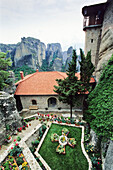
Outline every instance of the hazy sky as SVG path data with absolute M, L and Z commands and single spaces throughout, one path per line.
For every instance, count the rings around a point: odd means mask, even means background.
M 84 47 L 84 41 L 85 35 L 83 31 L 83 17 L 81 12 L 83 6 L 88 5 L 104 2 L 106 2 L 106 0 L 0 0 L 0 43 L 4 43 L 8 44 L 9 43 L 16 43 L 21 41 L 21 37 L 33 37 L 39 39 L 46 44 L 49 43 L 53 43 L 60 42 L 63 49 L 63 50 L 67 50 L 68 46 L 72 46 L 75 48 Z

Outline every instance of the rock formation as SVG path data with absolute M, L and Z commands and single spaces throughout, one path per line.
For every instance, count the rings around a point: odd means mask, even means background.
M 67 58 L 65 66 L 65 70 L 67 70 L 68 66 L 68 63 L 71 61 L 73 52 L 73 47 L 69 47 L 67 51 Z
M 102 70 L 104 64 L 107 64 L 108 59 L 109 60 L 113 53 L 113 2 L 112 0 L 108 0 L 107 3 L 106 11 L 105 11 L 103 23 L 102 29 L 101 40 L 99 52 L 99 60 L 96 71 L 96 78 L 98 82 L 100 75 L 100 74 Z
M 21 122 L 21 117 L 20 117 L 18 112 L 17 112 L 15 99 L 14 99 L 13 95 L 11 95 L 2 91 L 0 91 L 0 145 L 2 145 L 4 143 L 5 137 L 7 133 L 11 135 L 12 134 L 13 134 L 16 129 L 22 125 Z
M 57 71 L 61 71 L 63 62 L 63 58 L 61 45 L 58 43 L 51 43 L 53 44 L 48 44 L 47 46 L 46 57 L 48 64 L 48 65 L 52 70 Z
M 110 143 L 108 147 L 107 153 L 106 154 L 104 166 L 103 170 L 113 170 L 113 141 L 110 141 Z
M 44 59 L 45 59 L 45 55 L 46 47 L 44 43 L 40 42 L 40 40 L 33 38 L 27 37 L 29 38 L 23 38 L 21 39 L 21 43 L 18 44 L 14 50 L 13 61 L 15 67 L 19 67 L 23 65 L 27 65 L 32 68 L 35 69 L 39 66 L 41 66 L 43 58 Z
M 4 88 L 3 90 L 8 93 L 10 94 L 14 94 L 15 90 L 16 90 L 15 81 L 15 76 L 13 71 L 8 71 L 9 73 L 9 75 L 6 81 L 6 83 L 9 85 L 5 87 Z
M 21 38 L 21 40 L 22 41 L 16 44 L 7 44 L 9 45 L 4 44 L 0 44 L 0 51 L 2 52 L 6 52 L 8 51 L 7 57 L 10 57 L 12 61 L 12 67 L 15 68 L 22 67 L 20 66 L 26 65 L 35 70 L 38 69 L 42 71 L 61 71 L 67 69 L 68 65 L 68 64 L 71 60 L 72 59 L 73 47 L 68 48 L 68 50 L 64 52 L 62 52 L 62 48 L 60 44 L 61 43 L 55 43 L 47 44 L 47 49 L 45 45 L 45 44 L 38 39 L 30 37 L 26 38 L 25 37 Z M 43 70 L 44 67 L 47 70 Z
M 64 54 L 66 57 L 67 58 L 65 62 L 65 70 L 69 69 L 68 68 L 68 62 L 69 64 L 72 59 L 73 51 L 73 47 L 71 47 L 73 46 L 69 47 L 67 51 L 67 56 L 64 52 Z M 78 73 L 80 70 L 80 66 L 79 61 L 81 60 L 80 56 L 78 56 L 77 61 L 77 67 Z

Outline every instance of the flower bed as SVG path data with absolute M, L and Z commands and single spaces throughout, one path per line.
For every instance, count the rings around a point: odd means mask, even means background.
M 58 152 L 60 154 L 65 154 L 65 146 L 59 144 L 57 148 L 56 147 L 56 152 Z
M 63 128 L 62 131 L 62 135 L 66 135 L 66 137 L 69 133 L 69 130 L 67 128 Z
M 75 138 L 68 138 L 67 141 L 68 145 L 69 145 L 74 148 L 74 147 L 76 144 Z
M 60 140 L 59 139 L 59 135 L 58 135 L 55 133 L 51 135 L 51 140 L 52 142 Z
M 18 143 L 16 143 L 16 139 L 14 139 L 14 145 L 15 146 L 11 147 L 11 149 L 8 155 L 5 159 L 1 164 L 2 165 L 2 169 L 9 170 L 30 170 L 30 168 L 28 164 L 25 159 L 24 155 L 22 154 L 22 150 L 18 145 Z

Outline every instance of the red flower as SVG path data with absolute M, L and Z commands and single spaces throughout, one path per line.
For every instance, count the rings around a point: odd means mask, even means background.
M 25 127 L 24 125 L 23 128 Z
M 100 163 L 101 162 L 98 162 L 98 166 Z
M 28 127 L 28 124 L 25 126 Z
M 16 140 L 17 139 L 14 139 L 14 143 Z
M 21 155 L 22 154 L 19 154 L 19 158 Z
M 16 143 L 16 146 L 18 146 L 18 143 Z
M 13 147 L 10 148 L 13 149 Z

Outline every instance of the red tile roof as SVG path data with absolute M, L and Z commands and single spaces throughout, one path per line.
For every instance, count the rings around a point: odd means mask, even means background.
M 54 72 L 50 71 L 52 72 L 37 72 L 30 75 L 28 75 L 21 80 L 16 83 L 16 85 L 18 85 L 15 92 L 15 95 L 53 95 L 57 94 L 52 90 L 54 89 L 54 85 L 58 85 L 56 81 L 56 79 L 63 79 L 67 77 L 67 74 L 63 72 L 53 71 Z M 76 73 L 76 75 L 78 78 L 79 80 L 80 76 L 80 73 Z M 91 78 L 91 83 L 95 82 L 94 78 Z

